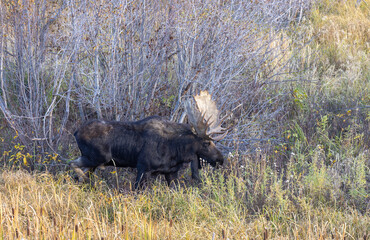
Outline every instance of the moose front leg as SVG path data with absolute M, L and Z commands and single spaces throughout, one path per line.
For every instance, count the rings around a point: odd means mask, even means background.
M 200 158 L 198 158 L 194 159 L 191 163 L 191 165 L 192 179 L 195 180 L 197 182 L 201 181 L 200 180 L 199 169 L 201 169 Z
M 82 156 L 70 162 L 70 164 L 71 168 L 75 171 L 78 177 L 78 181 L 83 183 L 88 182 L 90 176 L 94 171 L 97 168 L 95 167 L 86 167 L 84 163 L 89 160 L 86 157 Z

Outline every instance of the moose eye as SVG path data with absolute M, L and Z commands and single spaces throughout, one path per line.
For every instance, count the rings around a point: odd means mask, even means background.
M 210 141 L 207 141 L 203 142 L 203 147 L 209 147 L 210 145 Z

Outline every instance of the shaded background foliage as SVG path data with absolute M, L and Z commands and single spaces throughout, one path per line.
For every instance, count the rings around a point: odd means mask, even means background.
M 212 93 L 224 112 L 233 112 L 231 123 L 236 125 L 224 144 L 230 148 L 234 139 L 240 139 L 240 148 L 245 150 L 248 145 L 269 140 L 279 144 L 280 122 L 288 116 L 291 109 L 289 102 L 290 92 L 285 81 L 300 81 L 296 76 L 299 68 L 287 51 L 298 51 L 303 46 L 292 42 L 298 39 L 304 46 L 303 33 L 289 36 L 282 30 L 293 27 L 303 19 L 312 4 L 308 1 L 197 1 L 190 2 L 178 1 L 64 1 L 3 1 L 1 5 L 1 93 L 0 104 L 4 123 L 16 131 L 22 144 L 26 146 L 41 146 L 43 152 L 50 149 L 62 155 L 72 141 L 71 134 L 81 121 L 93 118 L 102 118 L 120 120 L 136 120 L 153 114 L 166 116 L 177 122 L 181 117 L 183 100 L 201 89 L 207 89 Z

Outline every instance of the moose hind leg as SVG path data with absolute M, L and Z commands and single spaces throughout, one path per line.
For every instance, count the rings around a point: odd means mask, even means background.
M 87 182 L 89 179 L 89 175 L 94 171 L 96 167 L 86 167 L 86 162 L 90 162 L 89 161 L 86 157 L 82 156 L 70 162 L 70 165 L 72 168 L 76 173 L 80 182 Z
M 170 187 L 172 182 L 174 183 L 175 187 L 177 187 L 179 185 L 178 174 L 179 173 L 175 172 L 173 173 L 166 173 L 165 176 L 166 181 L 168 186 Z
M 137 175 L 135 183 L 135 189 L 138 190 L 138 189 L 143 187 L 143 184 L 145 181 L 146 180 L 145 171 L 138 169 Z

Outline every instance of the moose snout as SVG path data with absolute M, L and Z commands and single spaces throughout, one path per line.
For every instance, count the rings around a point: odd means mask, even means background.
M 224 161 L 224 158 L 223 157 L 219 158 L 216 162 L 216 168 L 218 168 L 218 167 L 223 165 Z
M 219 155 L 216 159 L 216 160 L 210 163 L 211 166 L 217 168 L 222 165 L 223 165 L 224 159 L 222 155 L 220 153 Z

